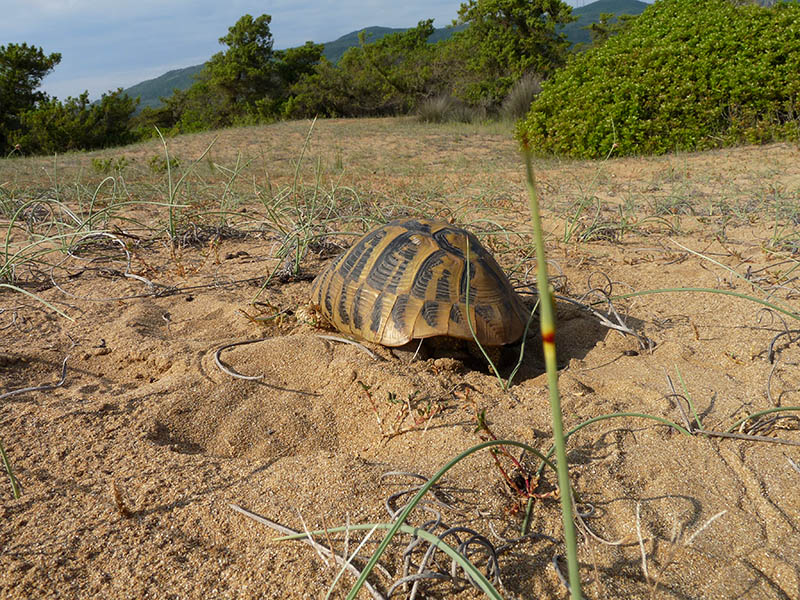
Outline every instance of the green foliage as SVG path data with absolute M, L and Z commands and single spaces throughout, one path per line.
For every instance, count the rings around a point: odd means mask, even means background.
M 514 82 L 529 71 L 546 77 L 566 61 L 569 44 L 565 36 L 556 29 L 575 20 L 572 15 L 570 6 L 560 0 L 469 0 L 459 8 L 459 22 L 469 24 L 468 28 L 454 36 L 464 49 L 469 69 L 480 74 L 480 81 L 469 90 L 468 100 L 474 102 L 487 97 L 495 104 L 499 104 L 508 93 Z
M 215 55 L 195 77 L 195 83 L 187 90 L 174 90 L 172 96 L 162 99 L 163 106 L 156 108 L 145 108 L 136 119 L 136 129 L 142 136 L 154 136 L 156 128 L 169 134 L 187 133 L 236 125 L 253 124 L 278 119 L 286 113 L 291 87 L 303 77 L 311 74 L 322 56 L 323 46 L 309 42 L 302 46 L 285 50 L 273 51 L 273 41 L 269 26 L 272 17 L 265 14 L 256 18 L 244 14 L 220 41 L 229 48 Z
M 710 0 L 700 3 L 689 0 L 661 0 L 647 9 L 621 33 L 600 46 L 573 57 L 566 67 L 545 84 L 525 121 L 518 125 L 517 134 L 523 145 L 535 151 L 594 158 L 608 155 L 612 150 L 619 154 L 659 154 L 676 150 L 697 150 L 739 143 L 763 143 L 780 139 L 799 139 L 798 102 L 800 98 L 800 3 L 777 3 L 772 9 L 751 5 L 737 5 L 726 0 Z
M 158 154 L 151 156 L 148 162 L 148 166 L 153 173 L 160 174 L 165 173 L 169 170 L 177 170 L 180 166 L 180 162 L 178 158 L 170 156 L 168 160 L 164 155 Z
M 388 35 L 371 44 L 362 34 L 361 46 L 348 49 L 336 66 L 324 59 L 319 62 L 312 73 L 303 75 L 291 90 L 294 95 L 286 111 L 289 116 L 366 116 L 405 113 L 412 109 L 421 98 L 429 96 L 442 86 L 433 63 L 437 46 L 426 42 L 434 30 L 431 20 L 419 22 L 417 27 L 398 33 Z
M 63 103 L 57 99 L 50 99 L 42 103 L 35 109 L 23 112 L 20 118 L 21 130 L 12 140 L 21 146 L 23 152 L 33 154 L 48 154 L 73 150 L 81 150 L 123 145 L 133 142 L 136 138 L 130 128 L 130 119 L 135 110 L 138 101 L 124 95 L 121 88 L 114 92 L 104 94 L 99 102 L 91 104 L 86 91 L 77 98 L 69 97 Z
M 41 91 L 37 91 L 42 79 L 61 61 L 60 53 L 45 54 L 42 49 L 24 44 L 11 44 L 0 46 L 0 151 L 4 155 L 14 147 L 10 140 L 21 127 L 20 119 L 23 112 L 31 110 L 38 104 L 47 101 L 47 95 Z
M 596 46 L 601 44 L 620 32 L 636 17 L 629 14 L 622 14 L 617 17 L 612 13 L 601 13 L 597 21 L 592 23 L 584 28 L 589 32 L 592 46 Z
M 593 24 L 601 23 L 604 15 L 616 15 L 618 19 L 607 19 L 606 24 L 612 28 L 616 27 L 620 20 L 641 14 L 649 5 L 638 0 L 596 0 L 581 7 L 573 9 L 573 15 L 578 19 L 560 29 L 571 43 L 573 51 L 592 45 L 592 37 L 590 31 Z
M 128 160 L 124 155 L 116 158 L 111 157 L 105 158 L 100 158 L 98 157 L 92 158 L 92 166 L 96 173 L 107 174 L 113 172 L 121 174 L 126 167 L 130 164 Z
M 264 14 L 254 19 L 251 15 L 245 14 L 228 30 L 228 34 L 220 38 L 219 42 L 228 46 L 227 50 L 215 54 L 206 64 L 203 78 L 210 85 L 223 93 L 227 102 L 233 105 L 243 105 L 254 111 L 257 101 L 270 91 L 276 76 L 273 61 L 273 40 L 269 26 L 272 16 Z

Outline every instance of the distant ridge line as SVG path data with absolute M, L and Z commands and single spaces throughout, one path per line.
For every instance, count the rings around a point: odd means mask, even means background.
M 158 77 L 141 82 L 123 90 L 128 96 L 141 98 L 138 110 L 148 107 L 154 108 L 162 105 L 161 98 L 170 96 L 175 89 L 182 90 L 188 89 L 194 81 L 194 76 L 202 70 L 204 63 L 171 70 Z M 591 42 L 589 32 L 583 28 L 598 21 L 602 13 L 625 14 L 640 15 L 649 4 L 636 0 L 598 0 L 573 9 L 573 15 L 579 17 L 577 21 L 564 27 L 563 31 L 572 44 Z M 329 42 L 324 43 L 324 56 L 330 61 L 336 64 L 346 50 L 359 44 L 358 36 L 363 31 L 369 41 L 376 41 L 389 34 L 405 31 L 409 28 L 395 28 L 372 26 L 353 31 Z M 453 33 L 464 29 L 466 25 L 438 27 L 428 40 L 433 43 L 450 38 Z

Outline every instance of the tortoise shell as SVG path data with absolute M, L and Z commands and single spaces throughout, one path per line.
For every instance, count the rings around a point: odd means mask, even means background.
M 341 332 L 387 346 L 402 346 L 412 339 L 439 336 L 473 339 L 467 319 L 467 308 L 478 340 L 484 345 L 497 346 L 515 342 L 523 335 L 529 312 L 495 260 L 472 233 L 446 222 L 423 219 L 405 219 L 391 222 L 366 234 L 318 275 L 312 284 L 311 301 L 328 321 Z M 466 253 L 469 246 L 470 273 L 468 282 Z M 469 285 L 469 304 L 465 295 Z

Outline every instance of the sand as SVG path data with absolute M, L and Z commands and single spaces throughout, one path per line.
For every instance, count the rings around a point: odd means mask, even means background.
M 17 292 L 0 291 L 0 393 L 59 381 L 64 358 L 68 368 L 62 386 L 0 399 L 0 436 L 23 492 L 16 500 L 4 472 L 0 482 L 0 598 L 323 598 L 339 570 L 300 542 L 272 542 L 275 532 L 229 508 L 232 503 L 297 530 L 390 520 L 384 502 L 391 494 L 416 483 L 409 477 L 383 475 L 397 470 L 429 477 L 459 453 L 481 442 L 475 416 L 483 410 L 492 434 L 546 451 L 551 445 L 550 407 L 540 351 L 530 350 L 508 392 L 473 357 L 440 351 L 420 360 L 370 344 L 377 360 L 356 347 L 317 337 L 323 331 L 296 318 L 316 275 L 337 250 L 313 248 L 303 257 L 300 277 L 271 281 L 253 306 L 252 299 L 276 262 L 273 236 L 251 231 L 247 237 L 225 236 L 171 251 L 163 235 L 131 242 L 131 279 L 122 247 L 110 238 L 70 257 L 53 270 L 19 272 L 21 285 L 67 312 L 72 322 Z M 586 598 L 800 598 L 800 492 L 798 413 L 784 412 L 785 417 L 755 432 L 765 441 L 684 435 L 653 420 L 623 416 L 590 424 L 569 439 L 568 453 L 574 488 L 593 513 L 584 522 L 599 539 L 579 532 L 581 574 Z M 558 296 L 587 302 L 589 289 L 610 287 L 612 294 L 682 287 L 740 292 L 799 311 L 800 287 L 797 283 L 800 150 L 781 144 L 655 158 L 611 159 L 602 163 L 537 161 L 551 274 Z M 615 412 L 645 413 L 684 424 L 673 393 L 690 396 L 706 431 L 725 431 L 739 419 L 766 408 L 800 406 L 800 353 L 796 332 L 769 344 L 785 328 L 778 314 L 737 296 L 673 291 L 618 300 L 613 303 L 639 337 L 620 334 L 565 299 L 557 300 L 557 343 L 565 427 Z M 390 215 L 428 208 L 484 233 L 501 224 L 523 234 L 483 238 L 519 286 L 533 282 L 522 166 L 507 132 L 382 120 L 317 122 L 300 176 L 309 185 L 315 160 L 324 162 L 321 184 Z M 440 508 L 444 523 L 472 528 L 499 546 L 520 533 L 524 502 L 511 490 L 486 450 L 462 461 L 443 477 L 449 506 Z M 505 598 L 566 598 L 551 560 L 565 551 L 554 474 L 544 471 L 530 518 L 532 536 L 499 556 Z M 221 132 L 212 160 L 233 166 L 236 152 L 255 157 L 277 187 L 291 185 L 308 122 Z M 52 197 L 46 159 L 0 163 L 3 197 Z M 67 167 L 86 166 L 81 181 L 102 181 L 89 167 L 92 156 L 125 156 L 141 165 L 160 148 L 150 143 L 101 153 L 64 156 Z M 188 163 L 213 136 L 171 139 L 171 149 Z M 402 535 L 380 562 L 397 578 L 408 537 Z M 235 379 L 215 366 L 214 352 L 226 343 L 267 338 L 222 351 L 223 364 L 258 380 Z M 426 587 L 428 597 L 482 597 L 444 582 Z M 204 193 L 222 197 L 225 177 L 206 175 Z M 235 208 L 261 215 L 258 203 L 242 191 Z M 164 185 L 150 192 L 132 191 L 134 200 L 165 200 Z M 134 208 L 153 222 L 164 219 L 164 208 Z M 332 595 L 344 598 L 353 579 L 345 574 Z M 385 594 L 393 581 L 377 573 L 370 580 Z M 329 539 L 340 553 L 346 538 L 334 533 Z M 415 510 L 410 521 L 418 525 L 431 517 Z M 331 239 L 346 247 L 354 238 L 340 235 Z

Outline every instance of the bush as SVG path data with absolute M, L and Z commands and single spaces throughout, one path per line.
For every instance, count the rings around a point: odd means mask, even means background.
M 136 138 L 131 129 L 131 118 L 139 101 L 130 98 L 119 90 L 103 95 L 100 101 L 90 104 L 87 91 L 77 98 L 69 97 L 63 103 L 57 99 L 49 99 L 42 103 L 35 109 L 21 113 L 21 133 L 13 140 L 19 144 L 23 152 L 30 154 L 49 154 L 73 150 L 82 150 L 124 145 L 133 142 Z
M 326 60 L 319 61 L 312 72 L 303 73 L 290 90 L 294 97 L 288 101 L 283 115 L 291 117 L 306 117 L 315 115 L 353 117 L 407 114 L 420 100 L 435 93 L 440 86 L 434 67 L 434 58 L 437 46 L 426 42 L 434 31 L 433 20 L 427 20 L 408 30 L 388 35 L 375 42 L 370 42 L 361 33 L 359 46 L 348 48 L 336 66 Z
M 518 124 L 517 135 L 521 142 L 536 151 L 591 158 L 604 157 L 614 149 L 617 154 L 658 154 L 678 150 L 697 150 L 741 143 L 762 143 L 783 139 L 798 139 L 800 124 L 797 111 L 800 98 L 800 3 L 780 3 L 769 9 L 754 5 L 738 5 L 726 0 L 661 0 L 650 7 L 625 30 L 602 45 L 572 57 L 567 66 L 544 84 L 526 119 Z
M 129 162 L 126 157 L 122 156 L 117 158 L 110 158 L 112 157 L 102 158 L 96 157 L 92 159 L 92 167 L 97 173 L 106 174 L 113 172 L 118 174 L 122 174 L 122 171 L 128 166 Z
M 450 116 L 455 104 L 455 100 L 450 95 L 442 95 L 422 100 L 417 107 L 417 115 L 420 121 L 430 123 L 441 123 L 449 120 Z
M 536 97 L 541 91 L 542 85 L 542 78 L 535 74 L 529 73 L 522 76 L 512 87 L 501 106 L 501 113 L 505 119 L 516 120 L 523 118 L 528 112 L 532 103 Z

